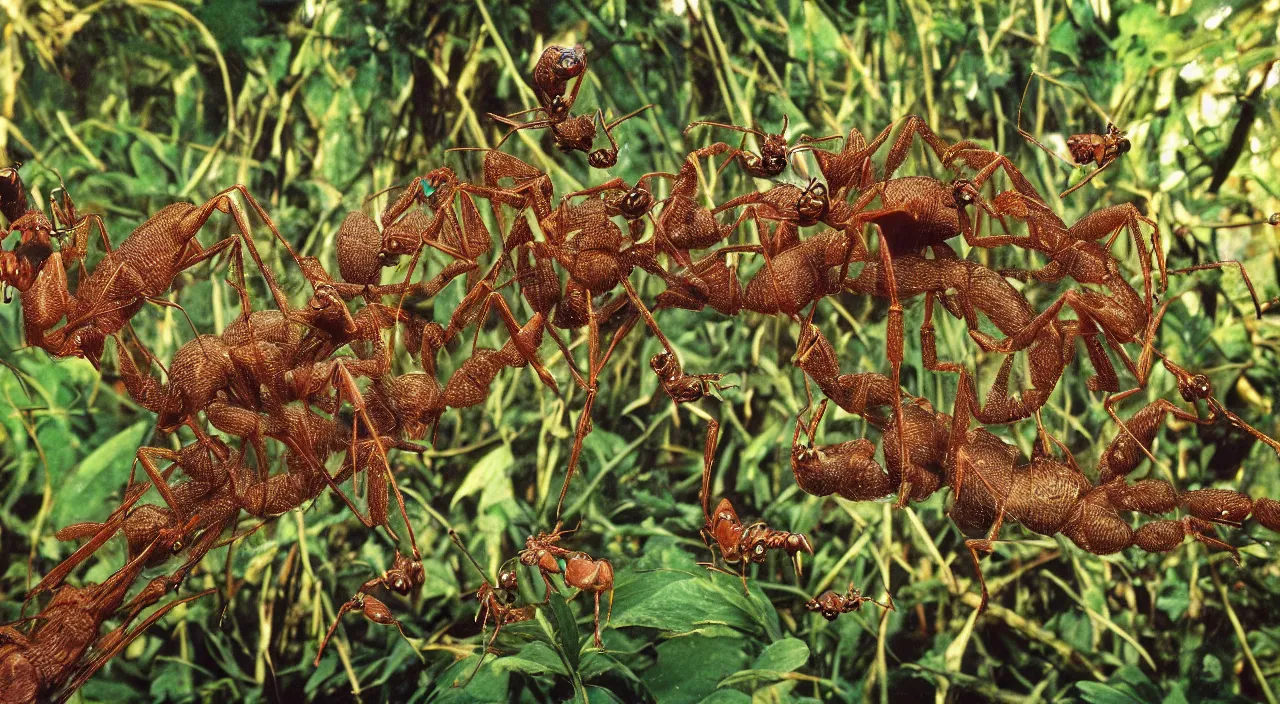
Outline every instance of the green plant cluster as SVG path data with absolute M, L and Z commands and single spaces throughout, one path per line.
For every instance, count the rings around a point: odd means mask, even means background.
M 691 371 L 726 372 L 738 386 L 677 414 L 646 365 L 659 346 L 647 333 L 631 335 L 601 380 L 594 427 L 565 510 L 574 547 L 615 562 L 617 591 L 603 653 L 590 648 L 588 595 L 553 600 L 533 621 L 504 628 L 497 656 L 460 688 L 480 656 L 471 592 L 480 580 L 450 545 L 441 523 L 454 525 L 492 573 L 535 531 L 549 527 L 583 393 L 565 382 L 563 399 L 544 393 L 531 373 L 503 374 L 483 407 L 447 414 L 432 454 L 394 456 L 425 559 L 426 587 L 414 600 L 387 599 L 409 636 L 348 616 L 318 668 L 310 662 L 337 605 L 391 562 L 392 547 L 328 495 L 207 558 L 190 587 L 218 586 L 222 594 L 175 610 L 82 688 L 81 701 L 639 701 L 683 702 L 898 701 L 1275 702 L 1280 685 L 1280 567 L 1264 528 L 1230 532 L 1245 557 L 1241 567 L 1195 543 L 1163 556 L 1131 551 L 1099 559 L 1062 540 L 1011 530 L 985 565 L 994 605 L 978 617 L 975 576 L 942 494 L 905 509 L 811 497 L 798 491 L 788 467 L 793 421 L 806 400 L 802 375 L 791 363 L 797 330 L 781 319 L 663 311 L 660 321 Z M 1159 222 L 1171 268 L 1220 259 L 1241 260 L 1265 300 L 1278 296 L 1275 228 L 1203 229 L 1197 224 L 1255 219 L 1280 210 L 1280 14 L 1272 0 L 877 1 L 862 3 L 743 1 L 388 2 L 211 0 L 207 2 L 11 0 L 0 17 L 0 164 L 24 160 L 23 177 L 43 201 L 62 178 L 82 211 L 102 213 L 115 241 L 171 201 L 204 199 L 232 183 L 245 183 L 301 252 L 333 264 L 333 235 L 348 210 L 382 208 L 381 191 L 445 163 L 478 180 L 480 158 L 445 148 L 494 145 L 500 133 L 484 116 L 533 106 L 527 76 L 545 45 L 586 43 L 590 65 L 576 112 L 658 106 L 619 128 L 620 161 L 610 176 L 672 170 L 709 135 L 681 128 L 702 118 L 777 128 L 786 115 L 792 134 L 874 133 L 907 113 L 918 113 L 947 140 L 976 139 L 1009 155 L 1045 194 L 1079 177 L 1017 135 L 1018 105 L 1033 69 L 1053 77 L 1030 85 L 1020 124 L 1061 154 L 1071 132 L 1101 132 L 1109 117 L 1131 137 L 1132 152 L 1059 207 L 1067 222 L 1101 206 L 1130 201 Z M 17 305 L 0 308 L 0 622 L 17 619 L 26 587 L 73 549 L 52 534 L 74 521 L 100 520 L 118 503 L 137 446 L 171 443 L 107 372 L 24 348 Z M 1242 280 L 1231 270 L 1174 277 L 1160 347 L 1180 365 L 1209 374 L 1225 403 L 1265 433 L 1278 434 L 1280 328 L 1273 313 L 1255 321 Z M 810 535 L 817 549 L 798 585 L 784 559 L 755 571 L 748 597 L 735 577 L 705 571 L 698 492 L 705 415 L 725 426 L 713 492 L 733 496 L 741 514 Z M 1149 471 L 1185 489 L 1217 485 L 1280 498 L 1276 457 L 1238 432 L 1179 425 L 1161 433 Z M 885 371 L 885 302 L 843 295 L 822 306 L 818 321 L 841 353 L 844 371 Z M 1042 414 L 1087 472 L 1116 430 L 1074 364 Z M 239 311 L 220 264 L 184 275 L 175 294 L 200 332 L 220 331 Z M 544 133 L 522 132 L 503 147 L 552 175 L 558 194 L 602 181 L 580 155 L 558 155 Z M 828 623 L 802 609 L 805 598 L 852 582 L 871 594 L 887 586 L 899 608 L 881 621 L 867 611 Z M 183 316 L 170 308 L 145 308 L 133 325 L 162 360 L 193 336 Z M 923 370 L 917 338 L 909 331 L 903 386 L 949 410 L 955 381 Z M 958 320 L 939 324 L 940 356 L 972 362 L 979 357 Z M 113 540 L 75 578 L 97 582 L 124 563 L 124 543 Z M 824 443 L 863 437 L 866 424 L 838 411 L 822 427 Z M 714 198 L 756 187 L 732 167 L 705 183 Z M 1021 250 L 967 252 L 991 267 L 1042 264 Z M 464 292 L 458 282 L 418 311 L 445 322 Z M 278 250 L 264 249 L 294 297 L 307 287 Z M 1160 373 L 1122 415 L 1159 396 L 1176 398 L 1170 377 Z M 1035 431 L 1029 423 L 997 431 L 1030 453 Z M 1038 311 L 1070 284 L 1024 289 Z M 465 345 L 442 358 L 441 379 L 467 356 Z M 940 166 L 920 155 L 906 172 L 942 174 Z M 785 177 L 799 182 L 814 165 L 802 155 Z M 1122 240 L 1113 251 L 1136 272 L 1136 253 Z M 523 572 L 522 600 L 535 599 L 536 574 Z M 920 301 L 907 303 L 907 331 L 920 324 Z M 489 326 L 480 339 L 500 345 L 502 329 Z

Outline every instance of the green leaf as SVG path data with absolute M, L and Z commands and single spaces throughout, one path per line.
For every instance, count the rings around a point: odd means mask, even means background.
M 599 686 L 589 685 L 584 688 L 591 703 L 595 704 L 599 702 L 608 703 L 614 703 L 623 704 L 623 700 L 617 697 L 614 693 L 609 690 Z
M 551 673 L 566 676 L 570 676 L 560 656 L 547 645 L 541 642 L 533 642 L 526 646 L 517 654 L 500 658 L 493 662 L 492 667 L 500 671 L 513 672 L 535 675 Z
M 710 578 L 685 572 L 664 571 L 642 574 L 633 584 L 645 594 L 641 599 L 624 605 L 620 597 L 612 619 L 614 627 L 640 626 L 678 633 L 689 633 L 703 626 L 715 624 L 729 626 L 739 630 L 756 630 L 738 581 L 726 575 L 714 575 Z M 621 598 L 629 588 L 619 583 L 617 592 Z
M 1142 700 L 1137 698 L 1126 692 L 1106 684 L 1087 681 L 1076 682 L 1077 687 L 1081 690 L 1083 699 L 1092 704 L 1144 704 Z
M 800 668 L 808 661 L 810 653 L 809 646 L 799 639 L 789 637 L 768 645 L 754 663 L 753 668 L 759 670 L 770 670 L 780 672 L 791 672 Z
M 576 620 L 563 596 L 559 593 L 553 591 L 550 595 L 550 607 L 549 612 L 556 629 L 556 639 L 571 670 L 577 671 L 579 663 L 581 643 L 581 638 Z
M 657 646 L 658 660 L 656 665 L 643 673 L 642 677 L 657 701 L 675 704 L 698 702 L 714 692 L 720 680 L 741 668 L 747 661 L 744 641 L 737 637 L 707 637 L 699 635 L 690 635 L 669 640 Z
M 450 503 L 451 509 L 462 499 L 483 489 L 505 477 L 507 469 L 513 464 L 514 459 L 510 446 L 504 443 L 487 454 L 475 464 L 455 493 Z
M 70 475 L 65 483 L 59 487 L 58 501 L 54 505 L 54 525 L 61 526 L 85 519 L 85 506 L 101 507 L 110 512 L 108 497 L 115 491 L 122 489 L 127 481 L 129 468 L 138 448 L 142 443 L 153 421 L 147 420 L 138 422 L 113 436 L 88 455 Z

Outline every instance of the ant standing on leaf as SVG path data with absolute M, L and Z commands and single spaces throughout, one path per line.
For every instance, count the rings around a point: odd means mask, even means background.
M 614 587 L 614 570 L 610 561 L 603 559 L 598 560 L 583 552 L 574 552 L 558 546 L 561 536 L 578 530 L 563 531 L 559 522 L 551 533 L 540 533 L 536 536 L 528 536 L 525 549 L 520 551 L 518 558 L 522 565 L 538 568 L 546 587 L 543 604 L 547 603 L 553 588 L 549 574 L 562 574 L 565 584 L 585 592 L 592 592 L 595 600 L 594 640 L 596 648 L 603 648 L 600 632 L 599 605 L 602 592 L 609 591 L 609 608 L 605 623 L 611 619 Z M 564 560 L 566 566 L 561 570 L 558 560 Z
M 713 419 L 709 421 L 704 451 L 704 468 L 700 495 L 704 516 L 704 525 L 700 530 L 700 535 L 713 553 L 713 563 L 699 563 L 714 569 L 714 550 L 718 547 L 725 563 L 740 563 L 744 592 L 749 595 L 746 573 L 749 564 L 764 564 L 769 550 L 783 550 L 793 558 L 798 579 L 802 573 L 800 552 L 814 553 L 813 546 L 807 537 L 801 534 L 771 529 L 764 522 L 757 522 L 745 527 L 728 498 L 722 498 L 712 514 L 709 502 L 710 481 L 718 439 L 719 423 Z

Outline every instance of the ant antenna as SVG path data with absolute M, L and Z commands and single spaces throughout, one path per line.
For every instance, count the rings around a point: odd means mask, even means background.
M 484 580 L 488 579 L 483 569 L 478 562 L 467 549 L 463 543 L 455 530 L 451 528 L 448 532 L 451 539 L 458 547 L 475 568 Z

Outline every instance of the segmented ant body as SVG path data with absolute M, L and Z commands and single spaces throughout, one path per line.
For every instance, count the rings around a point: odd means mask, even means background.
M 383 625 L 394 625 L 404 637 L 403 627 L 394 617 L 386 604 L 367 593 L 380 586 L 403 596 L 409 596 L 420 588 L 425 582 L 426 577 L 419 552 L 414 545 L 412 558 L 403 555 L 397 550 L 392 566 L 378 576 L 365 582 L 350 599 L 340 607 L 332 624 L 322 639 L 312 665 L 317 666 L 329 641 L 345 613 L 359 609 L 369 621 Z
M 607 590 L 610 602 L 606 622 L 611 619 L 614 584 L 613 564 L 603 558 L 598 560 L 583 552 L 574 552 L 559 546 L 561 536 L 574 531 L 563 531 L 558 523 L 552 533 L 542 533 L 526 538 L 526 547 L 517 555 L 521 564 L 537 568 L 544 581 L 546 591 L 543 603 L 547 603 L 554 588 L 550 580 L 550 574 L 561 574 L 566 585 L 593 594 L 595 607 L 594 624 L 594 641 L 597 648 L 603 648 L 600 632 L 599 607 L 601 595 Z M 559 563 L 561 559 L 565 563 L 562 571 Z
M 513 570 L 502 570 L 494 583 L 490 583 L 480 565 L 465 547 L 455 530 L 449 529 L 450 538 L 482 577 L 482 584 L 476 592 L 476 598 L 479 603 L 476 620 L 482 622 L 482 635 L 491 619 L 494 623 L 495 629 L 492 635 L 485 641 L 479 662 L 465 682 L 470 682 L 482 665 L 487 654 L 491 650 L 503 626 L 533 619 L 536 613 L 536 607 L 529 605 L 518 607 L 512 605 L 518 586 L 517 573 Z
M 749 128 L 719 122 L 700 120 L 691 123 L 683 130 L 686 135 L 694 128 L 700 126 L 707 126 L 736 131 L 743 133 L 743 143 L 745 147 L 746 135 L 754 135 L 761 141 L 759 154 L 748 152 L 743 147 L 727 149 L 729 155 L 721 165 L 721 169 L 736 160 L 741 162 L 744 170 L 753 177 L 767 179 L 775 178 L 785 170 L 793 154 L 811 150 L 813 144 L 840 139 L 839 134 L 820 138 L 800 137 L 800 143 L 793 146 L 789 144 L 786 135 L 789 118 L 784 114 L 781 130 L 777 134 L 764 132 L 758 125 Z
M 740 563 L 744 592 L 748 592 L 746 571 L 749 564 L 764 564 L 770 550 L 785 551 L 793 560 L 797 576 L 801 574 L 801 553 L 813 554 L 813 546 L 807 537 L 801 534 L 772 529 L 762 522 L 744 525 L 728 498 L 722 498 L 712 513 L 709 501 L 711 475 L 718 438 L 719 423 L 710 419 L 704 451 L 704 469 L 700 496 L 704 514 L 704 524 L 699 533 L 710 548 L 718 548 L 725 563 Z
M 842 614 L 860 611 L 863 603 L 869 602 L 880 607 L 887 612 L 896 610 L 891 594 L 886 590 L 886 603 L 879 602 L 869 597 L 862 596 L 861 591 L 850 582 L 846 592 L 842 594 L 830 589 L 817 597 L 808 601 L 805 606 L 808 611 L 820 613 L 828 621 L 834 621 Z

